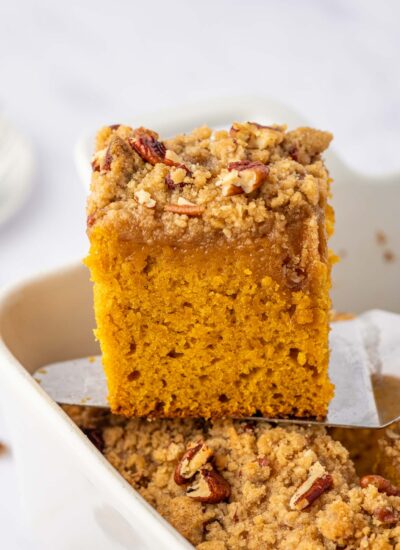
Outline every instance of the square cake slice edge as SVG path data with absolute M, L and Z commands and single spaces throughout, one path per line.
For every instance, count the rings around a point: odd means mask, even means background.
M 234 123 L 229 131 L 212 132 L 207 126 L 162 142 L 155 132 L 142 128 L 134 129 L 125 126 L 107 127 L 99 132 L 93 163 L 93 179 L 88 205 L 88 232 L 91 245 L 87 262 L 93 279 L 97 335 L 101 345 L 112 411 L 129 416 L 267 416 L 324 416 L 334 390 L 328 378 L 329 289 L 331 263 L 326 241 L 333 228 L 333 213 L 328 203 L 330 177 L 320 156 L 331 140 L 331 134 L 303 127 L 287 133 L 285 126 L 266 127 L 255 123 Z

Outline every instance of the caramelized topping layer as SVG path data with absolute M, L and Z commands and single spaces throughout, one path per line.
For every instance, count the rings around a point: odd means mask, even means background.
M 332 139 L 331 134 L 309 128 L 301 128 L 287 132 L 285 126 L 265 126 L 252 122 L 233 124 L 229 131 L 212 131 L 206 127 L 162 141 L 156 132 L 142 128 L 135 129 L 121 125 L 105 127 L 98 134 L 95 154 L 92 161 L 93 172 L 91 196 L 88 205 L 88 226 L 90 230 L 100 224 L 112 225 L 121 234 L 121 238 L 150 243 L 158 241 L 174 244 L 222 239 L 230 241 L 248 242 L 257 236 L 282 234 L 293 227 L 319 220 L 325 209 L 329 184 L 329 177 L 320 156 Z

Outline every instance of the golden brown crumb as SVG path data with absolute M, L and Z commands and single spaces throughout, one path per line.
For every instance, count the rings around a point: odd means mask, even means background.
M 208 127 L 201 127 L 188 134 L 183 134 L 161 142 L 157 133 L 143 128 L 135 129 L 121 125 L 115 128 L 106 127 L 98 134 L 96 151 L 93 160 L 93 174 L 90 199 L 88 205 L 89 229 L 97 224 L 119 225 L 128 238 L 134 238 L 143 242 L 166 241 L 171 243 L 204 240 L 221 234 L 228 240 L 252 238 L 258 234 L 264 234 L 267 227 L 284 225 L 294 216 L 323 204 L 327 194 L 329 177 L 321 159 L 321 154 L 328 146 L 332 138 L 330 133 L 307 128 L 286 132 L 285 126 L 266 127 L 255 123 L 234 123 L 230 132 L 220 131 L 212 132 Z M 171 205 L 179 205 L 181 199 L 197 206 L 199 214 L 185 218 L 183 210 L 171 209 Z M 231 191 L 220 181 L 228 177 Z M 139 192 L 143 198 L 141 202 L 135 199 Z
M 400 497 L 386 495 L 370 484 L 362 488 L 346 449 L 320 428 L 288 426 L 274 426 L 263 422 L 179 420 L 158 420 L 150 422 L 143 419 L 126 420 L 116 416 L 83 412 L 80 420 L 75 409 L 75 420 L 86 427 L 96 425 L 102 432 L 105 443 L 104 454 L 132 486 L 190 541 L 199 550 L 257 550 L 261 549 L 296 550 L 345 548 L 349 550 L 361 548 L 382 549 L 398 548 L 400 544 L 400 527 L 397 522 L 400 512 Z M 215 504 L 206 504 L 194 501 L 185 495 L 186 485 L 176 485 L 173 472 L 189 445 L 203 440 L 213 452 L 213 462 L 230 485 L 231 495 L 228 501 Z M 289 503 L 298 488 L 308 479 L 310 472 L 318 462 L 332 479 L 332 486 L 323 492 L 304 510 L 292 510 Z

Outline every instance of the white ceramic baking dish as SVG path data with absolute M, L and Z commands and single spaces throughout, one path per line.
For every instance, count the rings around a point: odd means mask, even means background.
M 0 298 L 0 396 L 12 438 L 13 452 L 16 458 L 24 509 L 42 547 L 50 550 L 183 549 L 192 547 L 144 501 L 107 462 L 60 409 L 32 379 L 31 373 L 41 366 L 51 362 L 98 353 L 92 332 L 93 324 L 91 288 L 86 269 L 78 264 L 34 278 L 2 291 Z M 345 256 L 335 270 L 334 304 L 337 309 L 358 311 L 378 307 L 400 312 L 400 250 L 398 205 L 400 201 L 400 176 L 373 180 L 352 172 L 332 153 L 327 159 L 335 180 L 334 189 L 337 225 L 334 247 Z M 256 120 L 260 122 L 287 121 L 291 127 L 305 123 L 298 116 L 281 105 L 269 101 L 244 98 L 237 100 L 222 100 L 151 117 L 144 117 L 135 122 L 159 129 L 162 135 L 170 135 L 205 122 L 214 126 L 225 126 L 233 120 Z M 76 151 L 82 171 L 86 173 L 89 151 L 88 141 L 84 138 Z

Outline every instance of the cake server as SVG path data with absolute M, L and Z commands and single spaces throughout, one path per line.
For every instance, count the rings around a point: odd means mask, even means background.
M 254 420 L 285 423 L 304 424 L 315 424 L 333 427 L 364 428 L 382 428 L 400 418 L 400 315 L 379 310 L 372 310 L 354 319 L 332 323 L 330 338 L 331 355 L 329 369 L 330 378 L 335 386 L 335 395 L 330 404 L 327 416 L 323 419 L 303 418 L 276 418 L 250 417 Z M 37 370 L 34 377 L 48 394 L 58 403 L 102 407 L 108 408 L 106 380 L 99 356 L 53 363 Z

